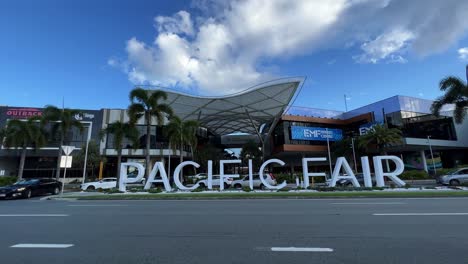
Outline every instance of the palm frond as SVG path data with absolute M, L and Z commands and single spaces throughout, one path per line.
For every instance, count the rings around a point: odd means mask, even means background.
M 148 91 L 142 88 L 139 88 L 137 87 L 130 92 L 129 97 L 130 101 L 133 102 L 138 102 L 144 105 L 147 105 L 149 97 L 148 95 Z

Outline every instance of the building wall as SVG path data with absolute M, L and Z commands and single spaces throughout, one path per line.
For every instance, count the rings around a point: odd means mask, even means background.
M 18 159 L 14 157 L 0 157 L 0 177 L 5 176 L 16 176 L 17 167 L 18 163 Z

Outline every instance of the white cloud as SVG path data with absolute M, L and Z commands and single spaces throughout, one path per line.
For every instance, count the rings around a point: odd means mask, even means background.
M 364 63 L 376 63 L 380 61 L 385 60 L 388 62 L 393 62 L 404 63 L 407 61 L 400 54 L 404 48 L 408 45 L 408 42 L 414 39 L 414 34 L 406 30 L 397 29 L 387 33 L 381 35 L 371 41 L 366 42 L 361 45 L 361 49 L 363 50 L 363 54 L 353 57 L 357 62 Z
M 188 35 L 192 35 L 194 33 L 193 24 L 189 13 L 185 11 L 179 11 L 172 17 L 158 16 L 154 19 L 159 32 L 165 32 L 178 34 L 183 33 Z
M 468 60 L 468 47 L 466 47 L 458 49 L 459 58 L 462 60 Z
M 194 88 L 203 94 L 224 94 L 237 91 L 274 77 L 277 59 L 289 58 L 326 49 L 347 49 L 356 54 L 355 48 L 360 47 L 360 53 L 352 58 L 361 63 L 404 63 L 409 52 L 424 56 L 444 50 L 461 37 L 468 28 L 468 22 L 465 18 L 468 8 L 468 1 L 454 0 L 426 0 L 423 5 L 420 1 L 394 0 L 336 0 L 322 1 L 300 0 L 234 0 L 230 1 L 196 0 L 191 5 L 199 12 L 180 11 L 171 16 L 157 16 L 154 21 L 157 31 L 153 43 L 142 42 L 135 37 L 128 40 L 126 47 L 127 57 L 123 59 L 112 58 L 108 60 L 109 65 L 119 68 L 128 74 L 129 80 L 136 84 L 149 84 L 183 88 Z M 442 12 L 451 16 L 440 16 Z

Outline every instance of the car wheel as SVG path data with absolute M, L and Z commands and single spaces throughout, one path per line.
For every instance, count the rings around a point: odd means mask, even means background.
M 224 189 L 228 189 L 230 186 L 226 183 L 224 183 Z
M 453 186 L 457 186 L 461 184 L 460 183 L 458 180 L 450 180 L 449 183 L 449 185 Z
M 88 186 L 86 189 L 86 191 L 91 191 L 95 190 L 95 187 L 91 185 L 92 186 Z
M 53 193 L 54 195 L 58 195 L 60 191 L 60 188 L 59 187 L 55 187 Z
M 27 199 L 31 198 L 32 194 L 31 190 L 27 190 L 25 194 L 25 198 Z
M 262 184 L 259 186 L 261 190 L 266 190 L 267 189 L 265 185 Z
M 199 183 L 199 187 L 201 188 L 205 188 L 206 187 L 204 183 Z
M 345 185 L 347 186 L 346 187 L 350 188 L 355 186 L 352 184 L 354 183 L 349 183 Z
M 240 184 L 236 184 L 235 183 L 234 188 L 239 189 L 243 188 L 242 187 L 242 185 Z

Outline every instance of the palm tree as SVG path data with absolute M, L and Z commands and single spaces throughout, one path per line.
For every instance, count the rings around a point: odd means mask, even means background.
M 158 125 L 163 125 L 165 117 L 171 116 L 173 112 L 171 107 L 168 104 L 160 103 L 160 100 L 167 100 L 167 93 L 161 90 L 151 91 L 140 88 L 136 88 L 131 91 L 129 96 L 131 103 L 127 110 L 131 123 L 136 123 L 140 118 L 144 117 L 145 123 L 147 127 L 146 138 L 146 147 L 145 151 L 146 161 L 146 175 L 149 175 L 151 170 L 150 165 L 151 126 L 153 117 L 155 117 Z
M 251 140 L 249 140 L 243 145 L 240 153 L 240 157 L 243 162 L 247 162 L 249 160 L 247 159 L 252 159 L 253 164 L 254 168 L 258 168 L 261 163 L 262 159 L 262 152 L 259 147 L 259 146 L 255 141 Z
M 3 129 L 2 135 L 4 138 L 4 144 L 6 147 L 10 147 L 18 149 L 21 149 L 20 162 L 18 172 L 18 180 L 22 180 L 27 150 L 28 147 L 32 147 L 36 149 L 41 147 L 45 145 L 46 141 L 46 134 L 37 117 L 33 117 L 25 121 L 21 120 L 9 120 L 5 129 Z
M 59 146 L 57 155 L 56 176 L 57 181 L 60 176 L 60 164 L 62 153 L 62 147 L 64 143 L 68 140 L 68 134 L 73 127 L 78 128 L 82 133 L 84 129 L 82 123 L 76 119 L 76 116 L 82 113 L 78 110 L 65 108 L 61 109 L 54 106 L 49 105 L 43 110 L 42 119 L 43 123 L 47 124 L 48 123 L 52 123 L 52 133 L 54 137 L 58 137 L 59 141 Z
M 394 128 L 389 128 L 385 125 L 376 124 L 365 135 L 361 136 L 359 142 L 358 140 L 358 145 L 360 148 L 364 148 L 368 149 L 371 145 L 377 146 L 379 153 L 386 155 L 386 148 L 392 145 L 397 144 L 402 142 L 402 133 L 400 129 Z
M 356 162 L 354 162 L 353 147 L 353 139 L 350 137 L 346 137 L 342 139 L 333 143 L 331 148 L 332 150 L 332 156 L 335 161 L 338 157 L 344 157 L 348 160 L 352 159 L 353 163 L 357 164 L 357 160 Z M 358 138 L 354 138 L 354 153 L 356 157 L 358 157 L 365 152 L 364 146 L 360 144 L 361 137 L 356 137 Z
M 440 116 L 440 111 L 443 106 L 447 104 L 455 104 L 454 115 L 455 122 L 459 124 L 462 123 L 467 113 L 466 109 L 468 106 L 468 83 L 464 81 L 457 77 L 450 76 L 441 80 L 439 84 L 440 90 L 445 92 L 445 94 L 434 101 L 431 107 L 432 113 L 436 116 Z M 467 79 L 468 77 L 468 64 L 467 66 Z
M 119 121 L 115 121 L 107 126 L 106 128 L 101 131 L 101 135 L 104 134 L 113 134 L 113 148 L 117 150 L 117 187 L 118 189 L 120 178 L 121 167 L 122 153 L 122 149 L 127 146 L 123 145 L 125 139 L 129 139 L 135 149 L 138 143 L 138 131 L 136 127 L 131 123 L 126 123 Z
M 191 149 L 191 154 L 193 158 L 193 150 L 197 143 L 196 131 L 199 125 L 197 121 L 193 120 L 189 120 L 183 121 L 178 116 L 173 116 L 170 120 L 169 124 L 167 126 L 166 131 L 170 144 L 173 148 L 174 151 L 178 146 L 179 150 L 180 163 L 184 162 L 183 161 L 183 145 L 189 145 Z

